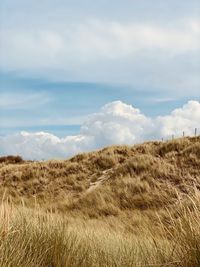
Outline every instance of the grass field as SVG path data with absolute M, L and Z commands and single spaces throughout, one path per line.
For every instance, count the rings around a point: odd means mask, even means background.
M 199 190 L 200 180 L 200 137 L 195 138 L 185 138 L 164 142 L 151 142 L 131 147 L 125 146 L 119 146 L 106 148 L 100 151 L 78 155 L 71 159 L 62 161 L 58 160 L 43 162 L 24 161 L 19 157 L 5 157 L 0 159 L 0 177 L 2 202 L 0 206 L 0 266 L 27 266 L 32 267 L 61 266 L 65 267 L 78 266 L 117 266 L 134 266 L 138 267 L 147 266 L 151 267 L 162 266 L 200 267 L 200 194 Z

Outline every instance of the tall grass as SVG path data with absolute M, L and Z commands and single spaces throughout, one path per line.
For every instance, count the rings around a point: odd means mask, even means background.
M 0 159 L 0 196 L 4 195 L 0 208 L 0 267 L 80 267 L 113 267 L 200 267 L 200 158 L 200 137 L 179 139 L 167 142 L 150 142 L 132 147 L 122 146 L 109 147 L 102 150 L 76 156 L 70 160 L 39 162 L 30 162 L 24 161 L 19 157 L 4 157 Z
M 175 210 L 163 210 L 165 217 L 155 213 L 155 220 L 157 216 L 157 231 L 155 231 L 154 222 L 140 225 L 137 234 L 130 233 L 126 234 L 116 228 L 111 231 L 106 221 L 101 225 L 97 223 L 92 226 L 80 220 L 69 221 L 67 217 L 56 214 L 44 212 L 38 208 L 33 209 L 29 209 L 24 206 L 15 206 L 4 200 L 0 207 L 0 266 L 43 267 L 51 266 L 60 267 L 82 266 L 87 267 L 92 266 L 96 267 L 109 266 L 122 267 L 165 266 L 196 267 L 200 266 L 200 215 L 199 211 L 200 203 L 200 198 L 197 193 L 194 198 L 188 198 L 187 202 L 179 202 Z

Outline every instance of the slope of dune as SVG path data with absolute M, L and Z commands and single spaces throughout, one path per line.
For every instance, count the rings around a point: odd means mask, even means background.
M 124 212 L 130 212 L 136 210 L 160 209 L 167 205 L 173 205 L 177 200 L 177 196 L 183 198 L 187 195 L 193 192 L 194 185 L 198 190 L 200 179 L 200 137 L 195 138 L 186 138 L 178 139 L 166 142 L 150 142 L 139 145 L 131 146 L 115 146 L 102 149 L 102 150 L 78 155 L 68 160 L 54 160 L 43 162 L 22 161 L 19 157 L 5 157 L 0 159 L 0 186 L 1 193 L 11 197 L 16 202 L 23 198 L 27 205 L 31 205 L 37 200 L 43 207 L 51 210 L 55 209 L 62 212 L 70 211 L 70 213 L 79 212 L 90 217 L 108 216 L 111 215 L 117 216 Z
M 45 267 L 49 266 L 58 267 L 153 267 L 161 266 L 172 267 L 200 267 L 200 137 L 178 139 L 166 142 L 151 142 L 133 146 L 114 146 L 97 151 L 78 155 L 68 160 L 54 160 L 43 162 L 25 161 L 18 156 L 0 157 L 0 192 L 2 200 L 0 207 L 0 266 Z

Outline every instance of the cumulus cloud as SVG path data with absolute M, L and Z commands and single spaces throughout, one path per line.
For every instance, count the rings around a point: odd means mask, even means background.
M 172 136 L 170 135 L 180 136 L 183 132 L 183 131 L 188 135 L 193 135 L 194 133 L 194 129 L 198 127 L 199 127 L 200 121 L 200 103 L 197 101 L 190 101 L 181 108 L 176 109 L 169 115 L 164 117 L 160 116 L 155 120 L 155 125 L 159 130 L 159 135 L 165 137 Z
M 136 109 L 130 105 L 125 104 L 120 101 L 115 101 L 104 106 L 99 113 L 91 115 L 81 128 L 81 133 L 86 136 L 93 136 L 95 144 L 98 146 L 103 146 L 111 144 L 129 144 L 137 142 L 146 139 L 145 129 L 152 129 L 152 123 L 151 119 L 142 114 L 138 109 Z
M 59 138 L 49 133 L 40 132 L 38 133 L 33 133 L 23 132 L 12 135 L 0 137 L 0 155 L 14 154 L 13 155 L 19 154 L 28 159 L 35 159 L 66 158 L 78 153 L 95 149 L 100 148 L 104 146 L 116 144 L 132 144 L 148 140 L 162 138 L 170 138 L 172 134 L 176 136 L 180 136 L 184 130 L 186 135 L 194 135 L 194 128 L 196 128 L 200 122 L 200 103 L 196 101 L 190 101 L 185 105 L 182 108 L 176 109 L 166 116 L 160 116 L 154 119 L 146 116 L 137 109 L 120 101 L 114 101 L 116 102 L 109 103 L 101 108 L 100 112 L 90 115 L 87 121 L 83 124 L 79 135 L 75 136 L 68 136 L 64 138 Z
M 92 140 L 90 140 L 90 137 L 79 135 L 81 136 L 69 136 L 65 138 L 59 138 L 52 134 L 44 132 L 31 133 L 25 132 L 20 132 L 20 133 L 3 137 L 0 137 L 0 150 L 2 155 L 12 154 L 13 155 L 19 154 L 20 155 L 27 159 L 39 159 L 60 158 L 64 158 L 78 153 L 84 151 L 86 151 L 91 148 L 92 150 Z

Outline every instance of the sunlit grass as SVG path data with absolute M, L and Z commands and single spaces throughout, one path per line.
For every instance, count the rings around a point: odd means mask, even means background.
M 0 196 L 2 196 L 2 202 L 0 206 L 0 267 L 80 267 L 111 267 L 200 267 L 200 261 L 200 163 L 200 137 L 195 138 L 184 138 L 166 142 L 150 142 L 132 147 L 124 146 L 109 147 L 99 151 L 78 155 L 69 160 L 53 160 L 45 162 L 30 162 L 24 161 L 19 157 L 3 157 L 0 161 Z
M 5 201 L 1 204 L 0 211 L 0 266 L 27 266 L 31 267 L 62 266 L 120 266 L 134 266 L 138 267 L 147 266 L 170 266 L 195 267 L 200 266 L 200 216 L 199 212 L 200 202 L 199 195 L 192 199 L 188 199 L 187 203 L 180 202 L 177 206 L 178 210 L 174 211 L 162 210 L 167 219 L 167 223 L 159 214 L 155 214 L 157 222 L 157 229 L 156 233 L 153 220 L 152 225 L 144 223 L 138 227 L 138 233 L 124 233 L 117 230 L 117 224 L 112 232 L 105 221 L 101 226 L 97 222 L 95 230 L 95 225 L 87 225 L 82 219 L 71 221 L 59 214 L 45 213 L 38 207 L 34 209 L 29 209 L 23 206 L 14 206 Z

